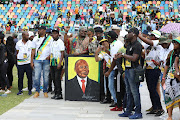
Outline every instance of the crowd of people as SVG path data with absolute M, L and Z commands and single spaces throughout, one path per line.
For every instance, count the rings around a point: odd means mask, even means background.
M 147 110 L 147 115 L 152 114 L 159 116 L 163 115 L 165 112 L 162 107 L 160 89 L 162 89 L 162 93 L 165 103 L 168 115 L 168 120 L 172 120 L 172 112 L 175 107 L 180 106 L 180 84 L 179 63 L 180 37 L 178 31 L 173 31 L 170 34 L 162 33 L 158 30 L 166 24 L 172 22 L 178 22 L 180 18 L 171 18 L 161 19 L 159 16 L 159 10 L 155 11 L 149 10 L 146 5 L 144 8 L 140 3 L 136 7 L 132 4 L 133 17 L 127 16 L 125 21 L 123 21 L 123 13 L 119 11 L 118 19 L 115 19 L 115 13 L 113 12 L 116 7 L 116 3 L 112 5 L 108 5 L 104 13 L 102 6 L 99 7 L 94 16 L 93 15 L 91 10 L 85 15 L 79 15 L 79 10 L 78 5 L 74 11 L 76 14 L 75 33 L 70 31 L 70 26 L 64 27 L 63 23 L 52 30 L 43 22 L 45 18 L 40 18 L 34 34 L 29 28 L 24 29 L 22 33 L 22 40 L 17 40 L 17 35 L 10 36 L 5 40 L 5 35 L 1 30 L 0 37 L 0 93 L 11 93 L 13 78 L 13 68 L 15 64 L 18 71 L 18 91 L 17 95 L 23 95 L 23 85 L 24 73 L 26 72 L 28 83 L 27 91 L 30 96 L 32 93 L 32 89 L 35 90 L 34 98 L 38 98 L 41 89 L 43 89 L 44 97 L 48 99 L 48 92 L 52 92 L 52 81 L 55 87 L 54 94 L 51 98 L 56 100 L 63 99 L 61 84 L 61 80 L 65 70 L 64 63 L 64 57 L 69 54 L 74 56 L 83 55 L 95 55 L 95 62 L 99 62 L 100 66 L 100 104 L 111 104 L 111 111 L 123 111 L 123 113 L 118 115 L 121 117 L 128 117 L 131 119 L 141 119 L 142 117 L 140 92 L 139 90 L 140 82 L 146 81 L 148 90 L 149 91 L 152 107 Z M 70 24 L 71 14 L 69 11 L 67 14 L 67 23 Z M 131 2 L 126 3 L 129 5 L 128 10 L 131 10 Z M 145 75 L 146 79 L 140 78 Z M 35 15 L 39 17 L 38 11 Z M 60 13 L 59 15 L 60 19 L 62 16 Z M 63 30 L 65 34 L 61 34 Z M 85 24 L 89 24 L 86 27 Z

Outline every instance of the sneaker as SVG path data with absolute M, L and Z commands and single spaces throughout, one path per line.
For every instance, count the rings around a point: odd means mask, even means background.
M 158 110 L 155 116 L 156 117 L 163 115 L 165 112 L 162 108 L 161 110 Z
M 5 93 L 5 90 L 0 90 L 0 93 Z
M 44 94 L 45 99 L 46 98 L 48 98 L 48 95 L 46 91 Z
M 117 106 L 109 110 L 112 111 L 122 111 L 124 109 L 122 107 L 118 108 Z
M 28 91 L 28 95 L 32 95 L 32 91 Z
M 125 112 L 121 114 L 118 114 L 119 117 L 128 117 L 132 115 L 132 113 L 129 113 Z
M 33 87 L 31 91 L 34 92 L 37 90 L 34 88 Z
M 133 115 L 129 116 L 129 119 L 141 119 L 142 118 L 142 114 L 141 113 L 137 114 L 136 113 Z
M 24 92 L 20 91 L 16 94 L 19 95 L 23 95 L 23 93 Z
M 36 92 L 35 91 L 34 98 L 36 98 L 40 95 L 38 94 L 40 93 Z
M 23 91 L 28 91 L 28 87 L 27 87 L 23 89 L 21 90 Z
M 147 115 L 150 114 L 156 114 L 157 112 L 157 110 L 153 110 L 149 112 L 148 111 Z
M 146 112 L 149 112 L 153 110 L 153 107 L 152 107 L 148 109 L 147 108 Z
M 4 93 L 7 94 L 12 93 L 10 92 L 12 91 L 8 90 Z

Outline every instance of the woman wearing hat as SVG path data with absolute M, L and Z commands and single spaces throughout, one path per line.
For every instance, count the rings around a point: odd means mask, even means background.
M 168 112 L 168 119 L 166 120 L 172 120 L 172 114 L 173 108 L 177 107 L 179 104 L 179 109 L 180 107 L 180 81 L 178 80 L 180 73 L 179 75 L 179 71 L 178 64 L 179 66 L 179 61 L 180 53 L 179 55 L 180 45 L 180 37 L 179 37 L 175 39 L 171 42 L 174 44 L 174 50 L 171 51 L 168 56 L 167 61 L 164 72 L 162 80 L 162 84 L 164 89 L 165 89 L 165 100 L 166 108 Z M 176 67 L 176 71 L 175 69 Z

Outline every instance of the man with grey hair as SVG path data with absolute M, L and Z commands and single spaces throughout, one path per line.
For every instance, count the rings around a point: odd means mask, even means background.
M 70 28 L 69 26 L 65 28 L 64 42 L 66 47 L 69 51 L 70 54 L 77 55 L 88 54 L 88 50 L 89 38 L 86 34 L 87 34 L 87 29 L 86 27 L 82 27 L 79 29 L 79 33 L 71 38 L 69 38 L 69 40 L 67 35 Z

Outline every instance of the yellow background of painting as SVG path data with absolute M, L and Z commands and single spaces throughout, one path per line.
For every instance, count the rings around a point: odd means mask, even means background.
M 82 59 L 86 61 L 88 63 L 89 67 L 89 72 L 88 76 L 89 78 L 98 82 L 99 68 L 99 62 L 96 62 L 94 57 L 68 57 L 68 80 L 69 80 L 73 78 L 77 75 L 74 69 L 75 68 L 75 64 L 77 60 Z

